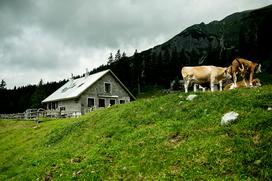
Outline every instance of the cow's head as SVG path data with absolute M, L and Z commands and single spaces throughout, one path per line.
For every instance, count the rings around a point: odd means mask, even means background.
M 232 66 L 231 64 L 228 68 L 227 66 L 227 70 L 230 75 L 232 72 Z
M 261 85 L 260 79 L 256 78 L 257 79 L 253 79 L 252 82 L 253 86 L 260 87 Z
M 224 73 L 224 77 L 227 79 L 231 79 L 232 78 L 231 73 L 232 75 L 232 66 L 228 66 L 230 67 L 226 67 Z

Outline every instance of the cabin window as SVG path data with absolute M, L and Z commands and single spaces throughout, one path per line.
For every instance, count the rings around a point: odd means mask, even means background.
M 60 111 L 65 111 L 65 107 L 63 106 L 58 107 L 60 108 Z
M 111 93 L 111 84 L 109 83 L 104 83 L 105 87 L 104 86 L 105 89 L 106 94 L 107 93 Z
M 99 107 L 105 107 L 105 99 L 99 99 Z
M 119 100 L 120 104 L 124 104 L 125 102 L 125 100 L 120 100 L 120 102 Z
M 53 108 L 53 109 L 57 109 L 58 107 L 58 102 L 55 102 Z
M 111 99 L 110 101 L 110 105 L 115 105 L 116 104 L 116 100 L 115 99 Z
M 88 104 L 87 102 L 88 106 L 89 107 L 94 107 L 94 98 L 88 98 Z
M 48 106 L 49 110 L 53 110 L 58 108 L 58 102 L 50 102 Z

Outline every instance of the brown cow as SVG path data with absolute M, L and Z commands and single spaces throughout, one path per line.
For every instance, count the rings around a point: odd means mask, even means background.
M 184 84 L 185 92 L 188 92 L 188 88 L 190 84 L 190 83 L 199 84 L 206 83 L 210 83 L 211 91 L 214 91 L 214 84 L 218 84 L 218 82 L 220 86 L 220 90 L 222 90 L 222 83 L 224 79 L 231 78 L 231 76 L 228 72 L 228 67 L 205 66 L 204 66 L 197 66 L 193 67 L 183 67 L 181 71 L 184 81 Z
M 239 81 L 238 80 L 237 85 L 235 88 L 234 83 L 227 84 L 224 88 L 224 90 L 231 90 L 237 88 L 247 87 L 247 86 L 249 83 L 249 81 L 246 81 L 247 84 L 244 83 L 244 81 Z M 256 78 L 257 79 L 253 79 L 252 82 L 253 87 L 260 87 L 261 85 L 260 79 Z
M 254 62 L 241 58 L 237 58 L 235 59 L 234 59 L 231 66 L 230 67 L 230 71 L 233 77 L 234 86 L 237 87 L 237 76 L 238 72 L 240 72 L 243 79 L 244 84 L 247 86 L 248 86 L 246 80 L 245 81 L 246 73 L 249 72 L 250 76 L 249 81 L 249 85 L 252 86 L 253 86 L 252 82 L 253 78 L 254 70 L 256 74 L 257 73 L 261 72 L 261 64 Z

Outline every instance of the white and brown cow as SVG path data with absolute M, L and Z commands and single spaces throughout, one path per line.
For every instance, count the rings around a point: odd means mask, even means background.
M 229 72 L 228 67 L 205 66 L 200 66 L 188 67 L 186 66 L 182 68 L 181 73 L 183 77 L 184 81 L 184 86 L 186 94 L 188 92 L 188 88 L 191 82 L 192 83 L 197 84 L 210 83 L 211 91 L 214 91 L 214 86 L 215 84 L 219 84 L 220 85 L 220 89 L 222 92 L 222 86 L 223 80 L 232 78 L 231 77 L 231 75 L 227 72 Z
M 236 58 L 232 61 L 232 65 L 230 67 L 230 71 L 233 77 L 234 87 L 237 87 L 237 75 L 239 71 L 243 80 L 243 81 L 247 88 L 248 86 L 248 85 L 246 81 L 246 74 L 248 71 L 250 75 L 249 80 L 249 85 L 252 86 L 253 86 L 252 82 L 254 73 L 258 73 L 261 72 L 261 64 L 257 63 L 258 62 L 254 62 L 241 58 Z
M 240 88 L 249 87 L 247 86 L 249 83 L 249 81 L 246 81 L 246 83 L 243 81 L 238 81 L 235 87 L 234 83 L 227 84 L 224 88 L 224 90 L 231 90 L 236 88 Z M 252 82 L 253 87 L 259 87 L 261 86 L 261 82 L 260 79 L 256 78 L 257 79 L 253 79 Z

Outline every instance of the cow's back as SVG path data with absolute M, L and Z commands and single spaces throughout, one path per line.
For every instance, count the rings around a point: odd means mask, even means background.
M 250 67 L 250 66 L 253 62 L 249 60 L 241 58 L 237 58 L 233 60 L 232 65 L 238 67 L 242 67 L 242 65 L 247 68 Z
M 183 67 L 181 72 L 184 80 L 190 80 L 196 83 L 201 84 L 209 82 L 211 77 L 211 73 L 213 69 L 214 66 L 196 66 L 192 67 Z
M 213 66 L 196 66 L 192 67 L 192 66 L 190 67 L 183 67 L 181 71 L 183 77 L 191 76 L 196 77 L 202 78 L 203 77 L 207 77 L 209 76 Z

